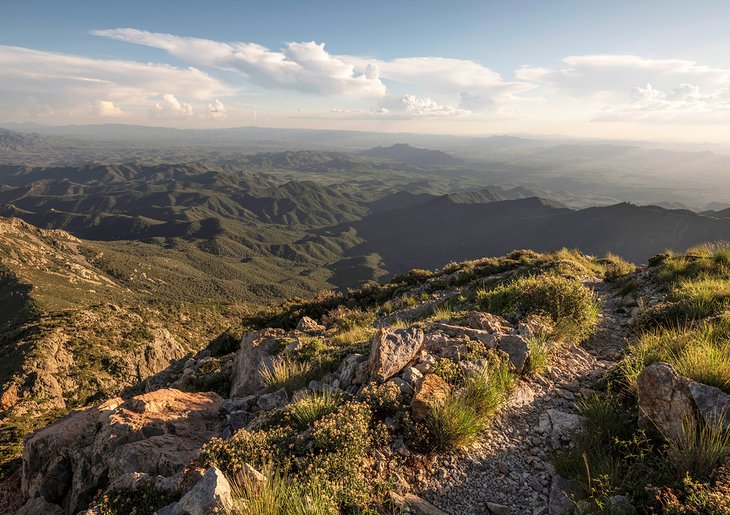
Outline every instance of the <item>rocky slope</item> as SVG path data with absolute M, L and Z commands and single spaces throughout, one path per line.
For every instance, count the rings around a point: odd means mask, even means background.
M 452 264 L 439 271 L 414 270 L 385 285 L 372 285 L 343 294 L 324 294 L 309 302 L 288 304 L 246 318 L 250 329 L 229 354 L 206 349 L 144 382 L 145 393 L 115 398 L 70 415 L 28 437 L 24 448 L 22 469 L 0 487 L 4 510 L 20 513 L 193 514 L 222 510 L 235 513 L 345 513 L 368 509 L 378 513 L 463 514 L 536 514 L 669 512 L 674 503 L 694 502 L 687 492 L 724 491 L 724 481 L 717 471 L 730 449 L 730 437 L 709 469 L 689 468 L 699 490 L 682 490 L 683 467 L 666 474 L 665 464 L 678 467 L 677 452 L 689 427 L 728 427 L 729 388 L 703 384 L 681 360 L 665 363 L 639 354 L 650 333 L 639 332 L 668 309 L 687 302 L 665 278 L 669 270 L 679 271 L 674 256 L 662 256 L 640 270 L 612 256 L 600 260 L 566 250 L 548 255 L 521 250 L 504 257 Z M 681 261 L 709 273 L 726 274 L 714 250 Z M 709 508 L 727 507 L 728 498 L 710 496 Z M 603 475 L 599 455 L 611 462 L 615 473 Z M 585 462 L 582 472 L 571 461 L 575 454 Z M 626 425 L 629 435 L 607 429 Z M 592 439 L 609 430 L 605 444 Z
M 0 394 L 0 443 L 4 471 L 18 457 L 20 440 L 25 431 L 71 409 L 104 399 L 169 367 L 174 361 L 199 350 L 232 325 L 237 324 L 241 310 L 235 307 L 156 302 L 147 294 L 143 279 L 140 289 L 133 290 L 91 263 L 86 243 L 62 231 L 43 231 L 17 219 L 0 219 L 0 298 L 4 308 L 0 317 L 0 345 L 2 390 Z

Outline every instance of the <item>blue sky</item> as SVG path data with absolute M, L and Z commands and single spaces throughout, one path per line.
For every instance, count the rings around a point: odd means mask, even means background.
M 725 127 L 730 118 L 730 30 L 730 2 L 572 2 L 563 1 L 241 2 L 182 2 L 29 1 L 0 3 L 0 64 L 6 72 L 0 76 L 0 115 L 7 120 L 49 123 L 139 123 L 182 127 L 256 125 L 468 133 L 523 132 L 674 138 L 690 131 L 695 137 L 726 141 Z

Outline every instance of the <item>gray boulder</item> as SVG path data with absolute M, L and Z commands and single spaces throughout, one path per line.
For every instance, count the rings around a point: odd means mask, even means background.
M 225 513 L 233 507 L 233 502 L 230 484 L 220 470 L 215 467 L 211 467 L 206 472 L 190 491 L 183 496 L 177 504 L 180 512 L 190 515 L 208 515 L 214 513 Z
M 414 359 L 423 346 L 424 334 L 422 330 L 413 328 L 405 330 L 380 329 L 373 339 L 368 364 L 368 370 L 371 379 L 382 383 L 403 369 L 408 363 Z
M 654 428 L 668 440 L 678 439 L 682 435 L 683 429 L 687 424 L 697 424 L 688 380 L 678 374 L 668 363 L 656 362 L 645 368 L 637 378 L 637 392 L 639 412 L 639 422 L 641 426 Z
M 290 400 L 285 389 L 281 388 L 275 392 L 260 396 L 258 400 L 258 406 L 261 410 L 268 411 L 286 406 Z
M 517 373 L 522 373 L 530 355 L 530 350 L 526 341 L 522 336 L 516 335 L 505 335 L 499 340 L 498 349 L 506 353 L 509 357 L 511 363 Z
M 270 368 L 273 358 L 273 351 L 279 343 L 279 338 L 283 337 L 283 331 L 274 329 L 266 329 L 259 331 L 249 332 L 244 335 L 239 349 L 236 353 L 234 360 L 230 394 L 231 398 L 248 396 L 261 390 L 265 387 L 261 374 L 264 369 Z

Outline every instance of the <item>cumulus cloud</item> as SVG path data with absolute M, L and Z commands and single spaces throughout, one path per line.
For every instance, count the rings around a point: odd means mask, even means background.
M 150 116 L 156 118 L 187 118 L 193 116 L 193 109 L 191 104 L 180 102 L 173 94 L 164 94 L 161 100 L 155 102 L 149 111 Z
M 323 43 L 309 42 L 291 42 L 279 50 L 271 50 L 255 43 L 225 42 L 150 32 L 129 28 L 92 31 L 96 35 L 162 49 L 179 59 L 197 66 L 239 72 L 252 82 L 263 87 L 286 89 L 326 95 L 381 96 L 388 94 L 384 80 L 409 87 L 415 86 L 431 94 L 451 95 L 457 99 L 462 93 L 479 100 L 479 109 L 517 101 L 517 96 L 536 87 L 530 82 L 504 80 L 498 73 L 472 60 L 437 57 L 412 57 L 382 60 L 352 55 L 335 55 L 328 52 Z
M 0 83 L 0 110 L 5 113 L 16 112 L 22 108 L 29 114 L 39 105 L 46 106 L 43 111 L 49 116 L 76 116 L 82 112 L 89 113 L 89 102 L 93 107 L 93 113 L 100 116 L 118 116 L 127 111 L 126 106 L 143 109 L 152 100 L 166 94 L 204 101 L 232 94 L 234 90 L 206 73 L 195 68 L 180 68 L 163 64 L 154 64 L 120 60 L 106 60 L 0 45 L 0 68 L 2 72 Z
M 123 115 L 125 113 L 120 108 L 115 105 L 113 101 L 95 100 L 94 103 L 94 113 L 99 116 L 104 117 L 115 117 Z
M 541 84 L 552 95 L 565 95 L 580 99 L 594 98 L 602 102 L 603 106 L 592 119 L 598 121 L 702 122 L 728 118 L 728 101 L 723 98 L 730 82 L 730 69 L 718 68 L 701 65 L 693 61 L 677 59 L 652 59 L 629 55 L 587 55 L 566 57 L 563 61 L 564 66 L 557 68 L 525 67 L 518 70 L 516 76 L 520 79 Z
M 96 30 L 91 34 L 162 49 L 181 60 L 200 66 L 240 72 L 256 84 L 266 87 L 295 90 L 312 93 L 360 96 L 381 96 L 387 91 L 375 68 L 367 68 L 361 73 L 357 73 L 353 64 L 329 53 L 322 42 L 290 42 L 279 50 L 271 50 L 259 44 L 238 42 L 230 43 L 150 32 L 127 28 L 104 30 Z
M 452 116 L 468 114 L 470 112 L 449 105 L 441 104 L 429 97 L 418 97 L 414 95 L 405 95 L 400 97 L 389 97 L 383 100 L 375 111 L 377 114 L 388 114 L 405 115 L 409 117 L 429 117 Z
M 223 119 L 227 117 L 227 111 L 223 103 L 220 100 L 216 99 L 213 102 L 208 104 L 207 111 L 205 117 L 211 119 Z

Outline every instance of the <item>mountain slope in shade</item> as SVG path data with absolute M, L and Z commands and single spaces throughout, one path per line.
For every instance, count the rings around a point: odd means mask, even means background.
M 514 249 L 529 248 L 539 251 L 555 250 L 562 247 L 577 248 L 594 256 L 612 252 L 635 262 L 644 262 L 651 256 L 670 248 L 680 250 L 702 242 L 730 239 L 730 220 L 712 219 L 684 210 L 669 210 L 654 206 L 641 207 L 626 203 L 605 207 L 571 210 L 538 198 L 532 198 L 486 203 L 458 203 L 446 196 L 412 206 L 372 215 L 352 225 L 366 242 L 355 250 L 362 253 L 377 252 L 383 257 L 385 267 L 394 274 L 406 271 L 408 267 L 433 268 L 447 260 L 473 259 L 485 255 L 502 255 Z
M 454 165 L 463 164 L 462 160 L 449 155 L 441 151 L 428 149 L 417 148 L 407 144 L 398 143 L 388 147 L 377 147 L 361 152 L 363 156 L 389 159 L 419 166 L 435 166 Z

